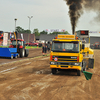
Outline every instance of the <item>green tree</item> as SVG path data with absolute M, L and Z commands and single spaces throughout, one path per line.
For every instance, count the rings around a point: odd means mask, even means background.
M 34 35 L 35 33 L 35 36 L 39 36 L 40 34 L 38 29 L 34 29 L 33 32 Z
M 26 31 L 25 29 L 23 33 L 27 33 L 30 34 L 31 32 L 31 31 L 27 29 Z
M 43 31 L 41 31 L 40 34 L 47 34 L 47 32 Z
M 16 30 L 18 33 L 23 33 L 24 31 L 24 29 L 19 26 L 18 27 L 17 25 Z
M 31 31 L 27 29 L 28 30 L 25 30 L 19 26 L 17 26 L 16 29 L 17 32 L 20 33 L 31 33 Z

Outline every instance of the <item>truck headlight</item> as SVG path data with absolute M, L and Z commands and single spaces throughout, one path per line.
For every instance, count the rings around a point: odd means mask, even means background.
M 79 63 L 75 63 L 76 66 L 79 66 L 81 64 Z
M 55 65 L 55 62 L 50 62 L 51 65 Z

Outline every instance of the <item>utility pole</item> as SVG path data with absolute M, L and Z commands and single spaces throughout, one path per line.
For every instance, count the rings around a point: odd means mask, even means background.
M 15 17 L 14 21 L 15 19 L 15 32 L 16 30 L 16 23 L 17 19 Z
M 29 17 L 28 15 L 29 21 L 29 31 L 30 29 L 30 24 L 31 18 L 34 16 Z M 29 42 L 29 32 L 28 34 L 28 44 Z
M 16 30 L 16 23 L 17 19 L 15 17 L 14 21 L 15 19 L 15 30 L 14 34 L 16 39 L 16 49 L 17 47 L 17 41 Z

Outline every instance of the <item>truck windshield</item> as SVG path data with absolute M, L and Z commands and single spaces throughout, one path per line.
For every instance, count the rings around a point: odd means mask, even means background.
M 77 41 L 69 42 L 65 42 L 53 41 L 52 46 L 52 51 L 55 52 L 64 52 L 75 53 L 79 53 L 79 42 Z
M 23 41 L 17 41 L 17 45 L 22 45 L 23 47 Z M 16 45 L 16 41 L 12 41 L 12 45 Z

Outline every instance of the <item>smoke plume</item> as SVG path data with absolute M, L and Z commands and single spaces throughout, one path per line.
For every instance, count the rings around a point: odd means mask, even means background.
M 84 9 L 87 11 L 92 11 L 96 13 L 96 17 L 94 17 L 93 21 L 94 21 L 100 24 L 100 0 L 85 0 L 84 5 Z
M 73 35 L 75 32 L 75 28 L 77 24 L 78 20 L 81 16 L 83 14 L 83 10 L 91 11 L 89 10 L 96 12 L 97 14 L 96 19 L 95 17 L 95 21 L 100 22 L 100 0 L 63 0 L 67 2 L 66 3 L 69 7 L 69 14 L 71 22 L 72 27 L 72 31 Z

